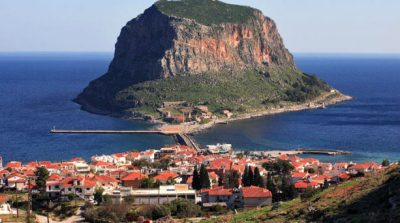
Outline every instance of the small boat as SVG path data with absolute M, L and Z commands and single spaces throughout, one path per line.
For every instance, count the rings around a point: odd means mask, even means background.
M 326 109 L 327 108 L 324 102 L 323 101 L 322 108 L 322 109 Z

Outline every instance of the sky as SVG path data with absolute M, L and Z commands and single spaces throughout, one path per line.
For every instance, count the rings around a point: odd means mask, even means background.
M 225 0 L 225 2 L 251 6 L 262 10 L 264 14 L 275 21 L 287 47 L 291 52 L 300 53 L 385 53 L 396 54 L 400 53 L 400 0 L 394 0 L 237 0 Z M 121 0 L 115 1 L 105 0 L 0 0 L 0 52 L 96 52 L 113 52 L 115 43 L 121 29 L 126 22 L 140 14 L 155 2 L 150 0 Z

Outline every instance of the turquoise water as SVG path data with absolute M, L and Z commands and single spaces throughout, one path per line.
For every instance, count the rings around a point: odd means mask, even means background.
M 225 142 L 232 143 L 235 148 L 244 150 L 289 149 L 304 147 L 339 149 L 354 151 L 352 155 L 332 157 L 320 156 L 325 160 L 372 160 L 379 161 L 384 158 L 400 160 L 400 56 L 393 55 L 295 55 L 297 65 L 306 72 L 316 74 L 341 91 L 354 97 L 352 101 L 325 109 L 275 115 L 218 126 L 194 137 L 202 144 Z M 0 54 L 0 99 L 2 103 L 0 107 L 0 152 L 4 160 L 20 160 L 25 162 L 33 160 L 63 160 L 78 156 L 87 158 L 95 154 L 112 153 L 134 149 L 156 148 L 173 142 L 170 137 L 155 135 L 52 135 L 47 132 L 52 128 L 99 129 L 140 129 L 152 127 L 147 123 L 136 121 L 129 121 L 91 114 L 80 110 L 78 105 L 71 101 L 90 81 L 105 72 L 113 54 L 85 53 L 61 53 L 53 54 L 22 53 L 20 54 Z

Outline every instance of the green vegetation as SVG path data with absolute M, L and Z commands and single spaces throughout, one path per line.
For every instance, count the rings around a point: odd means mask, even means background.
M 228 4 L 219 1 L 211 0 L 185 0 L 175 1 L 161 0 L 156 3 L 158 9 L 165 14 L 172 16 L 193 19 L 202 24 L 207 25 L 226 23 L 246 23 L 251 19 L 255 18 L 254 11 L 256 10 L 250 7 Z
M 241 212 L 236 215 L 225 215 L 212 220 L 208 220 L 203 222 L 293 222 L 376 222 L 400 222 L 400 182 L 399 166 L 389 168 L 386 172 L 368 174 L 364 177 L 354 178 L 348 181 L 324 190 L 307 191 L 302 197 L 285 202 L 278 202 L 272 207 L 267 207 L 255 210 L 245 211 Z
M 210 111 L 214 113 L 218 113 L 225 109 L 229 110 L 235 113 L 244 113 L 247 111 L 262 110 L 271 106 L 271 104 L 278 105 L 285 102 L 304 102 L 312 99 L 318 96 L 323 92 L 330 90 L 327 84 L 316 77 L 288 69 L 276 71 L 270 74 L 263 74 L 253 70 L 248 70 L 234 74 L 230 72 L 209 73 L 198 75 L 181 75 L 170 78 L 143 82 L 132 86 L 118 92 L 116 96 L 116 101 L 124 105 L 128 109 L 137 106 L 134 110 L 139 112 L 144 111 L 147 113 L 156 113 L 157 108 L 161 107 L 162 103 L 166 101 L 185 101 L 197 105 L 203 104 L 208 106 Z
M 37 187 L 40 192 L 45 192 L 46 188 L 46 182 L 49 177 L 49 173 L 47 169 L 44 167 L 38 167 L 35 172 L 36 179 L 35 182 Z

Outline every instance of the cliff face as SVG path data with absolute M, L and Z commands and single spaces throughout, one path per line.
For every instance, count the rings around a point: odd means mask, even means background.
M 200 75 L 206 73 L 217 73 L 223 71 L 229 72 L 234 79 L 235 74 L 249 69 L 254 70 L 265 76 L 277 75 L 272 70 L 291 70 L 294 74 L 298 72 L 293 62 L 292 56 L 286 48 L 274 22 L 269 18 L 264 16 L 260 11 L 246 7 L 240 8 L 236 7 L 231 10 L 241 10 L 251 16 L 244 22 L 220 21 L 210 24 L 206 24 L 200 19 L 183 17 L 169 12 L 166 7 L 175 8 L 169 4 L 178 4 L 177 6 L 184 4 L 196 4 L 195 0 L 187 0 L 172 2 L 163 0 L 157 3 L 148 9 L 141 15 L 127 23 L 122 29 L 116 45 L 114 58 L 110 64 L 108 72 L 97 80 L 92 81 L 88 87 L 80 94 L 76 100 L 85 109 L 97 112 L 112 113 L 131 107 L 139 106 L 147 102 L 135 98 L 135 95 L 128 95 L 125 100 L 134 100 L 131 104 L 116 98 L 117 94 L 125 89 L 143 82 L 183 76 Z M 206 5 L 213 4 L 229 11 L 230 5 L 212 0 L 198 0 Z

